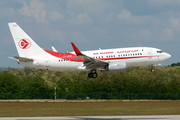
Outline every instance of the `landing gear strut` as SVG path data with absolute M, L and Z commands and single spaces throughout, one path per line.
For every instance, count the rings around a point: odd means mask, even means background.
M 93 73 L 93 70 L 91 70 L 91 71 L 88 75 L 89 78 L 97 78 L 98 76 L 98 74 L 97 74 L 95 69 Z
M 155 72 L 153 65 L 152 64 L 151 72 Z

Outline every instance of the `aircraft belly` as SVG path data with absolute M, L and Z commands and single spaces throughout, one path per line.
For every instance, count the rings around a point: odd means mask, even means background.
M 67 61 L 63 62 L 57 63 L 51 65 L 50 69 L 52 69 L 58 71 L 76 71 L 78 66 L 79 66 L 83 63 L 81 62 L 74 62 Z
M 151 65 L 160 63 L 159 59 L 157 58 L 159 57 L 152 57 L 150 58 L 146 58 L 146 64 L 144 65 Z
M 29 67 L 35 68 L 48 70 L 59 71 L 74 71 L 81 70 L 77 68 L 79 67 L 77 66 L 81 66 L 84 64 L 81 62 L 74 62 L 66 61 L 60 62 L 57 60 L 48 60 L 49 63 L 47 63 L 47 60 L 43 59 L 37 59 L 33 61 L 27 61 L 29 62 L 23 61 L 19 61 L 20 64 L 24 66 Z M 84 70 L 84 69 L 80 69 L 82 70 Z
M 136 58 L 138 59 L 134 60 L 134 66 L 145 66 L 145 64 L 146 58 Z
M 27 61 L 29 62 L 23 61 L 19 61 L 20 65 L 22 65 L 28 67 L 33 67 L 33 61 Z

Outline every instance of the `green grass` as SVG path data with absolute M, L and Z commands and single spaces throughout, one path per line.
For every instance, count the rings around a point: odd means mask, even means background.
M 180 113 L 180 101 L 109 101 L 105 102 L 0 102 L 0 117 L 14 117 L 41 116 L 103 116 L 130 115 L 179 115 Z

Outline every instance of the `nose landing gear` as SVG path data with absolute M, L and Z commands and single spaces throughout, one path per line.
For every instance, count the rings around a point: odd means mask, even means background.
M 95 72 L 91 71 L 92 72 L 88 74 L 88 77 L 91 78 L 97 78 L 98 77 L 98 73 L 97 75 L 96 70 L 93 71 Z
M 151 72 L 155 72 L 153 65 L 152 64 Z

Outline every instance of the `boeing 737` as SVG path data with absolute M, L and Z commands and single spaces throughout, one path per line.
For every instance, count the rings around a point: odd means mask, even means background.
M 74 50 L 74 52 L 61 53 L 57 51 L 54 47 L 52 47 L 52 51 L 43 49 L 36 44 L 16 23 L 8 23 L 14 42 L 18 52 L 19 56 L 12 56 L 17 60 L 18 64 L 20 64 L 27 67 L 31 67 L 35 68 L 42 69 L 57 71 L 91 71 L 88 75 L 89 78 L 97 78 L 98 74 L 97 75 L 96 71 L 99 70 L 102 72 L 106 72 L 123 71 L 127 69 L 127 67 L 142 66 L 146 66 L 151 65 L 152 67 L 151 71 L 154 72 L 154 70 L 153 65 L 161 63 L 167 60 L 171 57 L 171 55 L 159 49 L 150 47 L 132 47 L 126 48 L 106 49 L 102 49 L 90 51 L 81 51 L 77 48 L 73 42 L 71 42 L 71 44 Z

